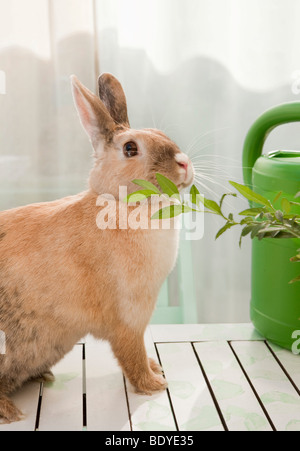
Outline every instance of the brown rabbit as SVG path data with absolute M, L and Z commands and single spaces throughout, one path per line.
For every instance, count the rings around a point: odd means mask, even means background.
M 156 182 L 155 175 L 158 171 L 170 178 L 181 188 L 190 184 L 193 178 L 193 168 L 191 162 L 167 136 L 155 129 L 133 130 L 129 125 L 125 95 L 119 82 L 111 74 L 103 74 L 99 79 L 100 99 L 82 85 L 76 77 L 72 76 L 73 95 L 81 122 L 88 135 L 94 150 L 95 164 L 89 177 L 89 188 L 83 193 L 52 202 L 35 204 L 0 213 L 0 329 L 6 335 L 6 355 L 0 355 L 0 418 L 2 422 L 18 421 L 22 415 L 7 396 L 29 379 L 37 378 L 52 379 L 50 368 L 72 349 L 76 342 L 90 332 L 97 338 L 108 340 L 123 371 L 137 391 L 150 394 L 164 389 L 167 385 L 158 365 L 146 355 L 143 338 L 145 329 L 151 317 L 161 285 L 174 266 L 178 250 L 179 232 L 174 226 L 167 230 L 147 228 L 137 229 L 119 226 L 122 216 L 139 207 L 125 204 L 119 197 L 119 186 L 126 186 L 129 193 L 138 189 L 131 181 L 137 178 Z M 116 228 L 100 229 L 97 225 L 97 216 L 101 210 L 101 198 L 103 194 L 113 195 L 119 208 Z M 147 208 L 147 219 L 150 225 L 150 215 Z

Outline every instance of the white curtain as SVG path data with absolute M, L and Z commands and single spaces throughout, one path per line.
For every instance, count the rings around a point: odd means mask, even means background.
M 219 195 L 230 190 L 228 180 L 242 181 L 241 157 L 244 138 L 253 121 L 268 108 L 283 102 L 300 100 L 300 29 L 298 25 L 300 2 L 295 0 L 0 0 L 0 210 L 31 202 L 53 199 L 84 190 L 92 162 L 90 146 L 80 126 L 73 106 L 69 77 L 74 73 L 92 90 L 96 90 L 96 78 L 100 72 L 111 72 L 121 80 L 127 95 L 131 123 L 134 128 L 157 127 L 163 130 L 194 158 L 199 172 L 201 164 L 203 185 L 199 187 L 205 196 L 218 199 Z M 193 259 L 196 291 L 198 302 L 198 316 L 194 322 L 233 322 L 249 320 L 251 242 L 245 239 L 242 251 L 238 248 L 238 231 L 231 231 L 215 242 L 213 237 L 222 224 L 218 219 L 206 216 L 205 221 L 205 234 L 203 239 L 193 243 Z M 273 132 L 265 146 L 266 151 L 276 148 L 299 148 L 300 125 L 286 125 Z M 246 204 L 232 199 L 225 207 L 235 213 Z

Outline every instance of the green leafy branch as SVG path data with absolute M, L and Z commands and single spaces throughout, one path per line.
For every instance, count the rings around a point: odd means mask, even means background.
M 176 185 L 166 177 L 161 174 L 157 173 L 156 177 L 159 189 L 153 184 L 145 180 L 133 180 L 133 183 L 143 188 L 127 196 L 126 202 L 137 202 L 153 196 L 165 196 L 171 201 L 170 205 L 159 210 L 153 215 L 151 219 L 165 219 L 174 217 L 184 213 L 193 212 L 214 214 L 220 216 L 225 222 L 224 226 L 216 233 L 216 240 L 228 230 L 235 226 L 241 226 L 242 228 L 239 243 L 241 247 L 243 237 L 250 235 L 251 239 L 276 238 L 274 239 L 293 238 L 300 238 L 300 215 L 291 212 L 294 205 L 300 208 L 300 202 L 296 201 L 291 201 L 284 197 L 280 191 L 272 202 L 275 203 L 281 199 L 281 209 L 276 209 L 270 201 L 261 195 L 255 192 L 248 187 L 232 181 L 228 182 L 245 198 L 250 201 L 251 207 L 239 213 L 242 219 L 236 220 L 232 213 L 226 215 L 223 210 L 224 199 L 228 196 L 237 197 L 237 194 L 231 192 L 223 195 L 218 203 L 213 200 L 208 199 L 201 195 L 195 185 L 191 187 L 188 201 L 183 200 Z M 300 262 L 300 248 L 297 255 L 290 260 L 293 262 Z M 290 282 L 300 281 L 300 275 Z M 295 195 L 295 199 L 300 198 L 300 191 Z

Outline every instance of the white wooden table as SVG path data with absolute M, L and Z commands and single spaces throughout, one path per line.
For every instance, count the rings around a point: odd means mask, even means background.
M 54 369 L 56 382 L 49 384 L 29 383 L 13 396 L 15 403 L 27 415 L 23 421 L 8 425 L 0 425 L 0 431 L 145 431 L 273 431 L 300 431 L 300 357 L 267 342 L 248 324 L 220 325 L 149 325 L 145 338 L 149 356 L 160 360 L 169 384 L 168 390 L 153 396 L 136 395 L 124 377 L 107 343 L 94 340 L 88 337 L 74 348 Z

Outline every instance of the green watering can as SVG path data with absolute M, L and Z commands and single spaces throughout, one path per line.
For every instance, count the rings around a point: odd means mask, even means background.
M 266 238 L 260 241 L 256 237 L 252 244 L 252 272 L 251 319 L 256 329 L 266 338 L 278 345 L 291 350 L 292 346 L 300 332 L 300 282 L 288 283 L 300 274 L 300 264 L 290 262 L 290 258 L 296 255 L 300 245 L 300 239 L 276 239 Z M 244 183 L 258 193 L 269 199 L 275 208 L 281 209 L 281 199 L 273 203 L 277 193 L 283 191 L 282 196 L 295 201 L 294 197 L 300 190 L 300 151 L 278 150 L 262 156 L 263 145 L 270 132 L 276 127 L 283 124 L 293 122 L 300 122 L 300 102 L 294 102 L 280 105 L 267 111 L 257 119 L 249 131 L 245 141 L 243 153 Z M 294 205 L 291 213 L 300 213 L 300 209 Z

